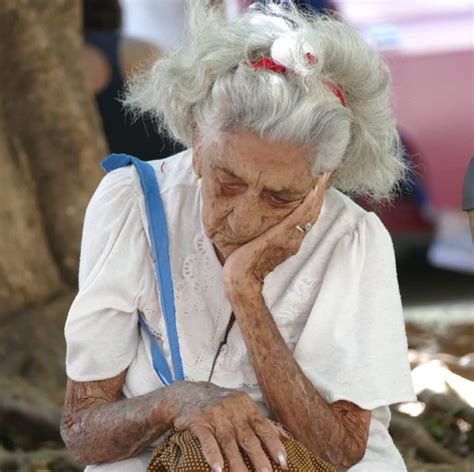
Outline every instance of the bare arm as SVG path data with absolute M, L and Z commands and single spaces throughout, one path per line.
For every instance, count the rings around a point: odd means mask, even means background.
M 66 446 L 72 450 L 76 460 L 81 463 L 90 464 L 118 461 L 135 455 L 169 429 L 173 412 L 172 399 L 174 386 L 161 388 L 146 395 L 124 400 L 121 393 L 125 378 L 126 370 L 117 376 L 110 379 L 90 382 L 78 382 L 68 379 L 61 434 Z
M 367 442 L 371 412 L 360 408 L 354 404 L 343 400 L 328 405 L 303 372 L 287 346 L 266 306 L 261 292 L 265 276 L 290 256 L 298 252 L 305 233 L 296 229 L 297 224 L 304 226 L 305 222 L 316 223 L 322 206 L 325 190 L 334 174 L 326 173 L 319 177 L 315 190 L 308 193 L 303 202 L 284 219 L 259 236 L 233 252 L 224 263 L 224 281 L 227 294 L 243 336 L 264 398 L 273 416 L 280 421 L 313 453 L 340 468 L 347 468 L 361 460 L 365 452 Z
M 61 432 L 64 441 L 78 462 L 89 464 L 119 461 L 134 456 L 164 433 L 172 426 L 179 430 L 189 430 L 195 434 L 201 443 L 204 455 L 212 469 L 217 472 L 222 471 L 224 464 L 222 453 L 226 456 L 233 471 L 239 472 L 247 470 L 240 453 L 239 446 L 249 455 L 257 471 L 270 470 L 271 466 L 262 449 L 262 442 L 275 461 L 285 465 L 285 453 L 276 428 L 258 412 L 257 407 L 248 395 L 237 390 L 222 388 L 207 382 L 177 382 L 170 386 L 161 388 L 146 395 L 123 400 L 121 393 L 126 371 L 113 378 L 92 382 L 76 382 L 69 379 Z
M 288 348 L 264 302 L 260 291 L 247 289 L 244 296 L 231 297 L 231 302 L 249 352 L 263 396 L 273 416 L 284 424 L 292 434 L 316 455 L 337 467 L 348 468 L 362 459 L 366 448 L 371 412 L 360 408 L 356 405 L 347 401 L 340 401 L 330 404 L 325 401 L 304 374 Z

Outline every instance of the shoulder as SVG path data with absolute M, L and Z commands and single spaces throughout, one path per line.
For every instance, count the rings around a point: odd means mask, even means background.
M 326 191 L 323 206 L 318 219 L 314 227 L 304 239 L 299 252 L 296 256 L 287 260 L 276 269 L 274 277 L 283 280 L 293 280 L 299 273 L 301 277 L 321 282 L 331 272 L 342 280 L 347 276 L 355 283 L 357 274 L 350 267 L 363 267 L 366 261 L 376 259 L 391 261 L 394 257 L 393 246 L 390 235 L 378 217 L 373 213 L 365 210 L 341 192 L 332 188 Z M 337 282 L 334 287 L 338 286 Z
M 101 180 L 91 199 L 88 207 L 88 211 L 102 207 L 108 207 L 119 206 L 126 202 L 130 202 L 136 199 L 139 194 L 139 183 L 134 171 L 131 166 L 126 166 L 108 172 Z
M 147 164 L 151 165 L 155 172 L 160 188 L 161 193 L 165 192 L 171 188 L 176 186 L 189 185 L 195 185 L 197 180 L 192 167 L 192 150 L 186 150 L 178 154 L 169 157 L 165 159 L 148 161 Z M 94 199 L 106 197 L 125 198 L 132 195 L 137 196 L 141 195 L 140 179 L 133 165 L 126 165 L 126 166 L 115 169 L 105 175 L 99 185 L 94 195 Z
M 321 219 L 324 225 L 336 238 L 351 234 L 367 226 L 371 230 L 389 237 L 388 232 L 383 224 L 375 213 L 367 211 L 355 202 L 352 199 L 335 188 L 331 188 L 326 193 L 323 207 L 321 213 Z
M 160 186 L 160 192 L 164 193 L 173 188 L 180 187 L 194 187 L 198 182 L 192 167 L 192 149 L 188 149 L 179 153 L 164 159 L 149 161 L 148 163 L 154 168 L 156 176 Z
M 106 221 L 119 227 L 122 221 L 133 219 L 137 225 L 144 226 L 146 235 L 149 239 L 146 203 L 139 174 L 133 165 L 128 165 L 112 170 L 106 174 L 97 188 L 88 206 L 85 222 L 98 221 Z M 193 171 L 192 164 L 192 150 L 187 150 L 168 158 L 146 162 L 153 168 L 159 185 L 159 189 L 169 223 L 184 215 L 188 217 L 196 211 L 199 182 Z
M 350 198 L 332 187 L 326 192 L 323 207 L 316 226 L 318 228 L 315 237 L 315 247 L 325 247 L 329 254 L 337 248 L 351 251 L 365 252 L 364 247 L 372 251 L 393 253 L 393 246 L 391 237 L 387 230 L 376 214 L 365 210 Z

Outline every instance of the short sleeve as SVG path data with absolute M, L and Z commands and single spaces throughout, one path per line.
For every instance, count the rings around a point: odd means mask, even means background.
M 79 275 L 79 291 L 70 309 L 65 326 L 65 334 L 67 347 L 66 362 L 67 375 L 72 379 L 78 381 L 91 381 L 109 378 L 117 375 L 129 366 L 136 354 L 139 337 L 137 312 L 142 291 L 146 256 L 150 253 L 141 217 L 138 201 L 139 189 L 135 182 L 132 167 L 114 170 L 103 179 L 92 198 L 86 212 L 83 230 Z
M 415 399 L 408 360 L 407 343 L 392 241 L 387 231 L 375 214 L 369 213 L 357 223 L 355 229 L 340 238 L 328 262 L 317 298 L 294 351 L 295 358 L 308 378 L 328 402 L 344 399 L 370 410 L 383 406 Z

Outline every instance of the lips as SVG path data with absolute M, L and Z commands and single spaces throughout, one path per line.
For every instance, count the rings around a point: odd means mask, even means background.
M 240 246 L 245 244 L 249 241 L 248 239 L 244 240 L 238 240 L 233 237 L 229 236 L 224 233 L 221 233 L 217 232 L 214 236 L 214 238 L 218 237 L 219 238 L 219 242 L 224 243 L 227 245 Z

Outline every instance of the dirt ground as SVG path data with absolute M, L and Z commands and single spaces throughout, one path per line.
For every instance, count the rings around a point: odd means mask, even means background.
M 458 356 L 462 356 L 474 352 L 474 276 L 433 268 L 428 265 L 425 258 L 426 246 L 423 242 L 408 245 L 395 239 L 395 244 L 398 250 L 397 263 L 400 287 L 407 326 L 408 341 L 411 348 L 417 348 L 430 353 L 445 352 Z M 409 472 L 474 472 L 474 461 L 464 465 L 441 465 L 418 463 L 406 456 Z

